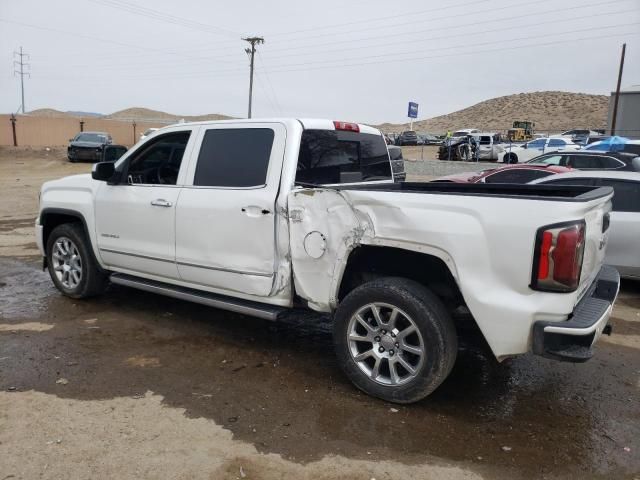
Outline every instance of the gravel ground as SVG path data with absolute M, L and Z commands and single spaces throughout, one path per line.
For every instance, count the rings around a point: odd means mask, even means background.
M 443 161 L 437 159 L 437 151 L 438 147 L 432 146 L 423 147 L 402 147 L 405 160 L 405 169 L 407 173 L 409 181 L 427 181 L 442 176 L 458 173 L 483 170 L 490 168 L 496 168 L 497 163 L 479 162 Z

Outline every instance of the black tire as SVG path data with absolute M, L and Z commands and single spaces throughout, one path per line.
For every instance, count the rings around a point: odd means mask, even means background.
M 426 287 L 414 281 L 402 278 L 385 277 L 361 285 L 348 294 L 335 311 L 333 336 L 336 352 L 340 366 L 356 387 L 368 394 L 387 401 L 398 403 L 411 403 L 423 399 L 435 390 L 449 374 L 454 365 L 457 354 L 458 344 L 456 331 L 452 321 L 442 302 Z M 420 365 L 405 383 L 395 385 L 383 384 L 375 380 L 362 370 L 351 351 L 349 336 L 352 317 L 374 302 L 381 304 L 392 305 L 410 317 L 420 333 L 424 348 Z M 374 351 L 383 345 L 384 340 L 372 345 L 374 363 L 378 356 Z M 397 342 L 398 351 L 395 355 L 407 358 Z M 387 368 L 390 373 L 390 360 L 387 360 Z M 393 355 L 393 349 L 386 352 Z M 395 330 L 399 337 L 402 332 Z M 368 340 L 364 348 L 368 348 Z
M 518 162 L 518 158 L 516 154 L 512 153 L 507 153 L 504 158 L 505 160 L 504 164 L 505 163 L 510 164 L 517 164 Z
M 55 227 L 48 237 L 46 248 L 48 270 L 53 282 L 60 292 L 69 297 L 79 299 L 102 294 L 108 285 L 108 273 L 101 269 L 97 262 L 91 249 L 90 241 L 87 237 L 81 224 L 77 223 L 67 223 Z M 65 239 L 70 240 L 74 245 L 80 258 L 79 267 L 81 275 L 77 285 L 64 284 L 64 279 L 59 278 L 55 268 L 61 267 L 61 260 L 53 255 L 59 253 L 56 247 L 56 243 Z
M 76 163 L 76 159 L 72 158 L 68 156 L 68 161 L 72 163 Z

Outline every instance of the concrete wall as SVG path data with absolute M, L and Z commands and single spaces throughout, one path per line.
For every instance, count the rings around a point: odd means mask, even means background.
M 23 115 L 16 115 L 16 134 L 18 146 L 62 146 L 67 145 L 70 139 L 80 132 L 80 121 L 84 121 L 84 131 L 104 131 L 112 135 L 114 143 L 130 146 L 137 142 L 142 132 L 149 128 L 166 126 L 165 124 L 150 122 L 136 122 L 134 131 L 134 122 L 91 118 L 86 119 L 65 117 L 46 117 Z M 2 114 L 0 118 L 0 145 L 7 146 L 13 145 L 13 136 L 10 115 Z
M 621 91 L 619 99 L 615 134 L 629 138 L 640 139 L 640 90 L 632 91 Z M 611 131 L 614 101 L 615 101 L 615 92 L 613 92 L 610 98 L 607 122 L 607 134 Z

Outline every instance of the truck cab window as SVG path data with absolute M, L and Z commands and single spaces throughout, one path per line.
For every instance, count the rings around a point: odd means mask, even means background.
M 152 184 L 175 185 L 184 153 L 190 136 L 191 131 L 181 131 L 160 136 L 145 146 L 131 158 L 128 165 L 126 178 L 129 184 Z
M 297 167 L 296 181 L 319 184 L 335 184 L 392 179 L 389 156 L 385 142 L 380 135 L 368 134 L 350 131 L 316 130 L 305 130 L 302 135 Z
M 194 185 L 199 186 L 226 187 L 255 187 L 265 185 L 274 137 L 274 131 L 269 128 L 221 128 L 207 130 L 204 137 L 200 151 L 194 179 Z

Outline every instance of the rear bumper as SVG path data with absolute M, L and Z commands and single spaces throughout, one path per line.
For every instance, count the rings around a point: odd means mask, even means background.
M 611 328 L 608 323 L 615 300 L 618 294 L 620 283 L 620 275 L 615 268 L 608 266 L 603 266 L 587 292 L 574 309 L 568 320 L 561 322 L 539 321 L 534 323 L 533 330 L 533 353 L 552 359 L 571 362 L 585 362 L 593 356 L 593 346 L 602 333 L 610 334 Z

